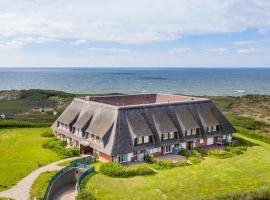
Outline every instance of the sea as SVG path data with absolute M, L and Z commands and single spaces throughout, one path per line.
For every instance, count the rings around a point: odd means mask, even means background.
M 236 96 L 248 94 L 270 94 L 270 68 L 167 68 L 162 68 L 0 68 L 0 90 L 23 89 L 42 89 L 59 90 L 73 93 L 84 94 L 122 93 L 130 94 L 139 93 L 165 93 L 195 95 L 209 95 L 213 96 L 224 95 Z

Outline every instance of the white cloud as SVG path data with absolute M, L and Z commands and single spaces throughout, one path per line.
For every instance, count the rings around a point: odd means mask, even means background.
M 247 45 L 254 44 L 258 43 L 258 41 L 252 40 L 244 40 L 240 41 L 237 41 L 233 42 L 233 44 L 238 45 Z
M 207 0 L 203 1 L 191 0 L 151 0 L 147 1 L 141 0 L 132 1 L 122 0 L 113 1 L 103 0 L 98 1 L 70 0 L 31 0 L 27 1 L 17 0 L 2 1 L 0 8 L 0 37 L 47 37 L 57 39 L 72 39 L 80 43 L 79 41 L 106 41 L 122 43 L 139 43 L 158 42 L 173 40 L 189 34 L 206 34 L 217 33 L 238 32 L 243 31 L 249 28 L 255 28 L 261 31 L 265 31 L 269 30 L 270 24 L 270 2 L 267 0 L 229 0 L 225 1 L 217 0 Z
M 246 48 L 244 49 L 238 49 L 235 51 L 239 54 L 245 55 L 252 54 L 258 52 L 258 49 L 254 48 Z
M 167 51 L 168 55 L 171 55 L 176 56 L 174 55 L 178 56 L 185 55 L 191 51 L 193 49 L 189 48 L 174 48 Z
M 207 54 L 208 53 L 220 54 L 224 55 L 222 54 L 226 54 L 230 51 L 228 49 L 222 48 L 208 48 L 210 49 L 206 49 Z

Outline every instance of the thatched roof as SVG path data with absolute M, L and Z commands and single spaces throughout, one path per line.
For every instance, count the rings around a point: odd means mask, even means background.
M 104 146 L 97 146 L 96 148 L 105 153 L 111 155 L 115 155 L 133 152 L 141 148 L 148 148 L 159 147 L 166 144 L 177 144 L 193 139 L 190 137 L 185 137 L 184 134 L 185 130 L 196 128 L 200 128 L 201 132 L 199 136 L 197 134 L 195 138 L 210 137 L 209 133 L 207 133 L 205 127 L 215 125 L 220 125 L 220 134 L 230 134 L 234 132 L 232 125 L 229 122 L 210 100 L 202 99 L 192 101 L 155 104 L 149 104 L 125 106 L 116 106 L 109 104 L 94 101 L 75 99 L 74 100 L 57 120 L 58 122 L 62 122 L 81 129 L 86 133 L 93 134 L 101 138 Z M 146 144 L 138 146 L 134 146 L 134 138 L 140 136 L 152 136 L 153 143 Z M 161 141 L 161 134 L 169 132 L 177 132 L 177 138 L 167 141 Z M 56 123 L 51 127 L 56 130 L 57 123 Z M 88 138 L 87 141 L 93 146 L 95 147 Z M 113 100 L 117 99 L 115 96 Z
M 183 130 L 183 132 L 189 129 L 200 128 L 200 127 L 194 118 L 194 116 L 192 114 L 191 110 L 190 110 L 188 105 L 180 105 L 175 108 L 175 113 L 179 123 L 181 126 Z
M 125 114 L 127 121 L 129 127 L 131 131 L 134 136 L 146 136 L 153 135 L 153 134 L 149 128 L 149 127 L 141 112 L 138 110 L 135 110 L 131 111 L 125 112 Z
M 98 107 L 95 111 L 91 121 L 88 128 L 87 127 L 86 132 L 99 136 L 102 138 L 108 131 L 112 126 L 115 121 L 117 114 L 118 113 L 114 110 L 110 108 L 102 107 Z
M 174 125 L 168 114 L 166 109 L 157 109 L 153 108 L 148 110 L 150 111 L 148 112 L 153 119 L 154 122 L 157 130 L 160 136 L 165 133 L 173 132 L 177 132 L 178 131 Z
M 59 121 L 65 124 L 69 124 L 68 125 L 72 123 L 78 116 L 84 103 L 84 101 L 79 99 L 74 99 L 72 102 L 65 110 L 60 116 L 57 121 Z

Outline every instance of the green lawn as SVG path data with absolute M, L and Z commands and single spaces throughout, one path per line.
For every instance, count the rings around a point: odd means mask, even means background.
M 30 199 L 43 200 L 45 192 L 46 192 L 47 187 L 50 180 L 57 172 L 58 171 L 52 171 L 48 172 L 44 172 L 39 175 L 33 184 L 31 190 L 30 195 Z
M 226 159 L 217 159 L 208 157 L 201 163 L 197 165 L 176 168 L 160 171 L 155 176 L 145 176 L 129 178 L 111 178 L 98 173 L 90 178 L 84 187 L 99 199 L 149 199 L 150 196 L 153 199 L 194 199 L 212 195 L 217 195 L 234 191 L 245 191 L 254 190 L 261 186 L 270 186 L 270 145 L 259 141 L 241 136 L 242 137 L 258 145 L 249 147 L 247 151 L 242 155 Z
M 0 129 L 0 178 L 0 191 L 4 190 L 10 187 L 34 170 L 38 168 L 37 163 L 44 165 L 57 160 L 61 158 L 57 154 L 50 150 L 42 148 L 42 144 L 45 140 L 49 140 L 47 138 L 39 136 L 45 131 L 49 128 L 22 128 L 20 129 Z

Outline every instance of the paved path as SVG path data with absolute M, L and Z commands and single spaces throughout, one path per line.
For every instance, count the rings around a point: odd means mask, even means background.
M 49 164 L 43 167 L 37 169 L 21 180 L 15 185 L 11 188 L 7 190 L 0 192 L 0 197 L 13 198 L 11 199 L 22 200 L 29 200 L 30 196 L 31 187 L 35 179 L 43 172 L 55 170 L 59 170 L 63 168 L 63 166 L 58 166 L 57 164 L 62 162 L 75 159 L 81 157 L 73 157 L 71 158 L 63 159 Z

